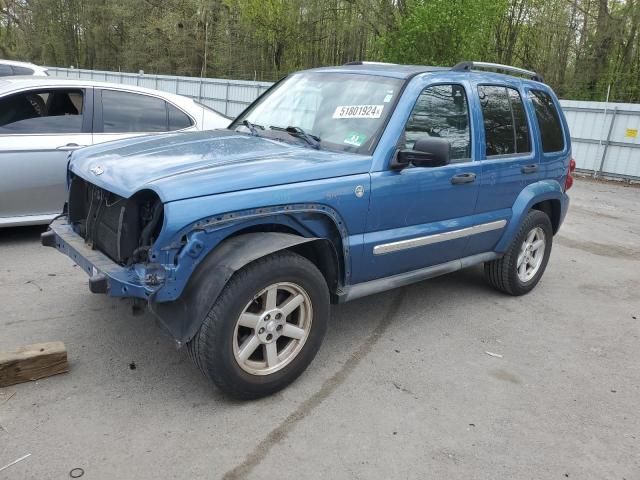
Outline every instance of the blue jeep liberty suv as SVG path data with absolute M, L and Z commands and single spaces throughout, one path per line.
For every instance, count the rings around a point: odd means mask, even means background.
M 574 166 L 568 127 L 555 94 L 536 73 L 503 65 L 467 62 L 448 68 L 357 62 L 293 73 L 275 84 L 223 130 L 145 136 L 84 148 L 71 154 L 68 169 L 68 200 L 64 212 L 41 237 L 43 245 L 58 248 L 88 273 L 91 292 L 134 299 L 134 305 L 147 307 L 210 380 L 231 396 L 248 399 L 272 394 L 296 379 L 315 357 L 328 326 L 329 306 L 482 263 L 489 285 L 510 295 L 523 295 L 534 288 L 546 268 L 554 237 L 565 217 Z

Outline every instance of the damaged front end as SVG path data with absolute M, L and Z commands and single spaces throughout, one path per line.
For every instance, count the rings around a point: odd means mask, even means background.
M 129 198 L 124 198 L 90 183 L 77 176 L 73 176 L 70 183 L 68 210 L 69 222 L 73 227 L 74 231 L 84 238 L 87 245 L 104 253 L 120 265 L 130 265 L 149 261 L 148 254 L 162 227 L 163 217 L 163 204 L 155 192 L 148 190 L 141 191 Z
M 105 293 L 111 296 L 147 299 L 165 283 L 165 270 L 162 265 L 153 261 L 151 249 L 162 228 L 164 218 L 164 206 L 155 192 L 148 190 L 138 192 L 129 198 L 121 197 L 86 181 L 77 175 L 70 179 L 67 215 L 54 220 L 50 226 L 50 230 L 42 234 L 42 244 L 56 248 L 70 257 L 90 275 L 89 286 L 93 293 Z

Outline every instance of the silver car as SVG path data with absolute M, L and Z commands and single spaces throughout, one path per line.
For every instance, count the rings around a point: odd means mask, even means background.
M 0 227 L 23 225 L 46 224 L 62 211 L 66 194 L 66 165 L 69 152 L 81 147 L 134 136 L 163 132 L 203 130 L 227 127 L 230 119 L 186 97 L 139 87 L 110 83 L 31 76 L 32 77 L 0 77 Z

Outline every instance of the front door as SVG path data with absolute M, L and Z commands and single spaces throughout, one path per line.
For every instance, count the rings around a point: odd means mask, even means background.
M 447 262 L 462 257 L 474 224 L 473 217 L 481 174 L 481 163 L 474 160 L 472 149 L 472 131 L 469 114 L 468 91 L 466 84 L 438 84 L 426 86 L 420 94 L 399 141 L 398 148 L 412 148 L 417 138 L 428 136 L 443 138 L 451 143 L 451 162 L 445 166 L 427 168 L 410 166 L 399 171 L 389 169 L 371 173 L 371 187 L 370 208 L 364 240 L 363 263 L 366 267 L 360 272 L 354 272 L 354 282 L 358 283 Z
M 11 217 L 45 217 L 61 213 L 66 199 L 66 174 L 67 158 L 70 151 L 91 144 L 91 89 L 77 88 L 45 88 L 14 93 L 0 99 L 0 222 Z

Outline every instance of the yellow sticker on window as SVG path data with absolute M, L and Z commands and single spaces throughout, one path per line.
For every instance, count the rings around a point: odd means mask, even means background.
M 626 129 L 625 137 L 630 138 L 637 138 L 638 136 L 638 129 Z

